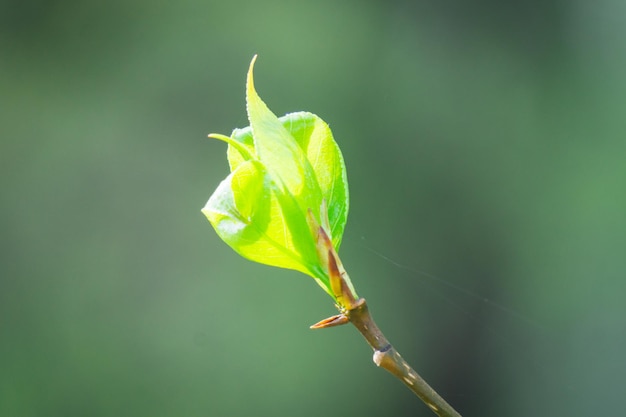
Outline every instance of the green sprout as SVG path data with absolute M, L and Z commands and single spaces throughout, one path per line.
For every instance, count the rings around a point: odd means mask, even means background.
M 305 112 L 292 113 L 279 118 L 274 115 L 256 93 L 253 78 L 254 58 L 248 71 L 246 94 L 250 126 L 243 129 L 235 129 L 230 137 L 218 134 L 208 136 L 228 142 L 228 157 L 231 173 L 218 187 L 202 210 L 222 239 L 243 257 L 263 264 L 296 270 L 312 276 L 323 289 L 343 307 L 358 298 L 348 277 L 345 273 L 342 281 L 349 287 L 346 293 L 331 282 L 332 271 L 328 269 L 328 256 L 335 258 L 340 266 L 336 253 L 340 245 L 347 219 L 349 203 L 346 169 L 342 154 L 327 124 L 316 115 Z
M 243 257 L 267 265 L 296 270 L 311 276 L 334 300 L 340 313 L 314 324 L 311 328 L 318 329 L 351 323 L 360 331 L 374 351 L 373 361 L 396 376 L 429 406 L 438 416 L 460 416 L 406 362 L 387 340 L 373 320 L 364 299 L 359 298 L 341 262 L 338 253 L 347 219 L 349 204 L 348 184 L 344 159 L 328 125 L 316 115 L 305 112 L 291 113 L 279 118 L 272 113 L 256 92 L 252 76 L 256 55 L 250 64 L 247 76 L 246 93 L 247 110 L 250 126 L 234 130 L 230 136 L 212 134 L 208 136 L 228 143 L 227 155 L 231 173 L 219 185 L 202 210 L 222 240 Z

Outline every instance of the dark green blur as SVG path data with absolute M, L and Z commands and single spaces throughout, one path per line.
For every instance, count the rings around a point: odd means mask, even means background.
M 306 275 L 254 264 L 239 257 L 219 239 L 199 210 L 228 171 L 224 144 L 205 138 L 209 132 L 227 132 L 246 125 L 244 83 L 250 57 L 259 53 L 255 74 L 258 92 L 278 115 L 297 110 L 313 111 L 329 123 L 346 159 L 352 206 L 340 254 L 359 294 L 365 297 L 379 325 L 401 353 L 463 416 L 607 416 L 624 414 L 623 381 L 626 370 L 626 25 L 626 6 L 620 1 L 341 1 L 109 1 L 105 2 L 4 0 L 0 5 L 0 417 L 200 416 L 432 416 L 431 412 L 394 378 L 373 366 L 369 346 L 349 326 L 313 332 L 307 326 L 336 312 L 327 295 Z

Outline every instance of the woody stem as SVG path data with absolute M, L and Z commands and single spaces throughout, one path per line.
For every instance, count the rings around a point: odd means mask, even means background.
M 345 313 L 348 319 L 360 332 L 374 351 L 373 360 L 377 366 L 384 368 L 401 381 L 416 395 L 436 414 L 441 417 L 461 417 L 459 413 L 451 407 L 402 357 L 389 342 L 373 320 L 365 300 L 361 298 L 357 301 L 357 305 Z

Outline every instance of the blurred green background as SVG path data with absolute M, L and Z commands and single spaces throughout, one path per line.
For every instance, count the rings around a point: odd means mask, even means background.
M 255 77 L 260 94 L 278 115 L 297 110 L 313 111 L 329 123 L 346 159 L 351 189 L 351 213 L 340 254 L 361 296 L 366 297 L 381 328 L 407 360 L 465 416 L 590 416 L 623 414 L 626 337 L 626 3 L 618 1 L 341 1 L 104 1 L 1 1 L 0 6 L 1 255 L 0 286 L 0 416 L 431 416 L 430 411 L 396 380 L 372 364 L 370 348 L 350 326 L 313 332 L 307 326 L 335 312 L 330 299 L 308 276 L 246 262 L 221 242 L 199 210 L 228 171 L 223 143 L 205 138 L 209 132 L 227 133 L 245 125 L 244 75 L 253 53 L 259 53 Z

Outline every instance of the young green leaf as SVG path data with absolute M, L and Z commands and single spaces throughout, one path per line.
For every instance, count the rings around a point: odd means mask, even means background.
M 297 270 L 313 277 L 334 299 L 339 296 L 332 291 L 328 261 L 328 249 L 335 253 L 340 244 L 348 215 L 348 187 L 345 165 L 340 151 L 327 124 L 314 114 L 304 112 L 292 113 L 278 119 L 256 93 L 253 77 L 254 58 L 248 71 L 246 93 L 247 109 L 250 126 L 234 130 L 230 137 L 213 133 L 208 136 L 228 142 L 227 154 L 231 173 L 218 187 L 202 210 L 222 239 L 243 257 L 263 264 Z M 323 227 L 331 243 L 319 239 L 319 234 L 315 227 Z M 320 244 L 333 246 L 332 248 L 320 248 Z

